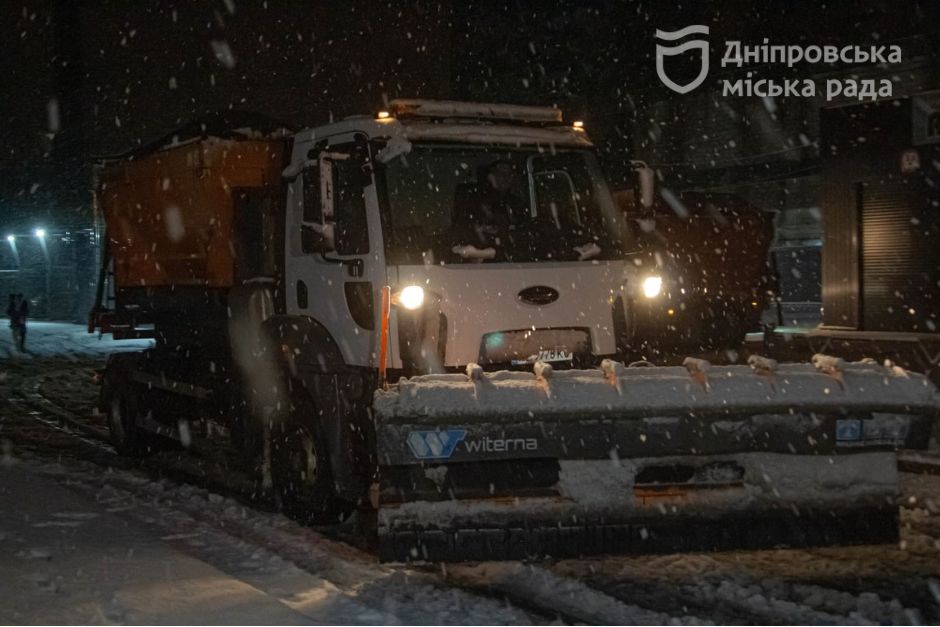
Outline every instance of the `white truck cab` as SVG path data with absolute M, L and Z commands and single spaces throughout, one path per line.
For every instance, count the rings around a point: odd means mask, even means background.
M 380 289 L 391 285 L 394 304 L 390 315 L 388 368 L 406 373 L 442 372 L 474 363 L 496 368 L 530 365 L 537 360 L 569 364 L 590 364 L 617 352 L 616 335 L 626 324 L 628 302 L 642 296 L 644 279 L 625 256 L 632 251 L 630 232 L 611 196 L 589 139 L 579 123 L 564 123 L 560 110 L 550 108 L 399 99 L 374 118 L 359 116 L 296 134 L 287 176 L 285 307 L 287 315 L 309 316 L 321 323 L 335 340 L 347 365 L 375 367 L 379 357 Z

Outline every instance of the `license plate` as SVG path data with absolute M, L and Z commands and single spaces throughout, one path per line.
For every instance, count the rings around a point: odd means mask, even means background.
M 591 337 L 588 329 L 577 328 L 543 329 L 531 329 L 496 331 L 485 334 L 482 338 L 479 364 L 484 365 L 508 365 L 526 367 L 539 360 L 547 362 L 556 362 L 559 366 L 573 364 L 575 355 L 590 355 L 592 351 Z
M 528 361 L 533 362 L 537 361 L 546 362 L 552 362 L 573 361 L 573 353 L 570 351 L 562 349 L 551 349 L 549 350 L 541 350 L 535 355 L 529 357 Z

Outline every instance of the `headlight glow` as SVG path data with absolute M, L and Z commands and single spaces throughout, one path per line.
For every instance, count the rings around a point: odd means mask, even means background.
M 660 294 L 662 287 L 662 278 L 659 276 L 649 276 L 643 280 L 642 288 L 645 297 L 650 298 L 655 298 Z
M 403 307 L 408 310 L 414 310 L 420 308 L 423 304 L 425 296 L 422 286 L 412 285 L 402 289 L 398 295 L 397 302 Z

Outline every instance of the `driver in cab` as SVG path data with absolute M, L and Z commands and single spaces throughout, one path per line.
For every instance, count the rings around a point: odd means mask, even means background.
M 462 185 L 457 188 L 455 202 L 454 237 L 455 244 L 451 250 L 459 258 L 478 262 L 499 257 L 505 258 L 512 245 L 512 232 L 529 211 L 524 200 L 512 192 L 516 182 L 515 166 L 509 161 L 500 159 L 490 164 L 484 169 L 478 184 Z

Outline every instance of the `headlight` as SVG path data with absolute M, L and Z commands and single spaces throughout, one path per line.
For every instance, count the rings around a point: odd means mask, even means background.
M 401 290 L 397 297 L 396 302 L 407 310 L 416 310 L 422 306 L 425 298 L 424 290 L 421 286 L 414 285 L 405 287 Z
M 649 276 L 643 280 L 642 286 L 644 295 L 648 298 L 655 298 L 660 294 L 662 287 L 662 278 L 659 276 Z

